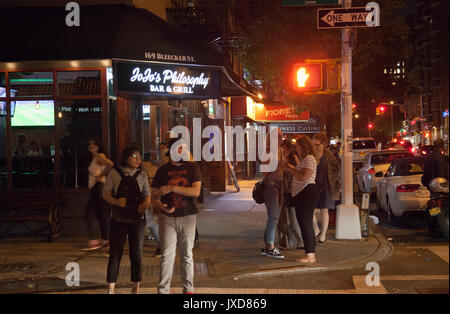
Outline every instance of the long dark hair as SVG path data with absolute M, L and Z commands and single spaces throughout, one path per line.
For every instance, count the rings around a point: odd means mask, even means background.
M 301 156 L 299 156 L 301 160 L 305 158 L 307 155 L 311 155 L 315 158 L 316 158 L 316 154 L 315 153 L 313 144 L 311 139 L 307 136 L 303 136 L 296 140 L 295 146 L 296 145 L 298 145 L 301 149 Z
M 124 149 L 121 154 L 119 162 L 119 165 L 124 168 L 128 166 L 128 162 L 127 161 L 130 156 L 134 153 L 136 153 L 136 152 L 140 154 L 140 151 L 138 147 L 136 146 L 129 146 L 125 148 Z
M 98 153 L 104 153 L 103 145 L 101 141 L 98 137 L 90 137 L 88 140 L 88 146 L 89 148 L 89 143 L 91 142 L 95 143 L 93 144 L 98 147 Z M 92 158 L 92 154 L 89 154 L 90 159 L 92 162 L 93 156 Z
M 293 146 L 290 140 L 289 139 L 285 139 L 281 142 L 280 146 L 281 148 L 285 148 L 285 150 L 287 153 L 286 157 L 289 163 L 293 165 L 296 165 L 296 161 L 294 157 Z

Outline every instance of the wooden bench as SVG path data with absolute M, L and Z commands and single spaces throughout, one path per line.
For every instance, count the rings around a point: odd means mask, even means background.
M 31 233 L 35 235 L 41 234 L 48 230 L 45 234 L 48 236 L 48 240 L 52 241 L 59 237 L 60 227 L 60 205 L 56 191 L 52 190 L 19 190 L 21 191 L 5 192 L 0 193 L 0 239 L 6 237 L 13 229 L 19 225 L 25 226 L 28 232 L 22 233 L 15 233 L 14 236 L 25 236 Z M 27 225 L 32 222 L 42 223 L 46 225 L 42 228 L 33 230 Z

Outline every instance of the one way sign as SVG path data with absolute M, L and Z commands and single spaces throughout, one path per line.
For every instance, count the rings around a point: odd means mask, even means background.
M 371 10 L 368 10 L 364 7 L 355 7 L 346 9 L 338 8 L 318 9 L 317 14 L 317 29 L 328 29 L 354 27 L 369 27 L 380 26 L 373 23 L 376 19 L 376 15 L 378 12 L 374 13 L 375 9 Z

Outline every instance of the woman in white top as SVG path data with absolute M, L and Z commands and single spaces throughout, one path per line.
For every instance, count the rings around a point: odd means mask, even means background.
M 295 206 L 296 215 L 300 228 L 305 247 L 306 257 L 296 260 L 302 263 L 316 263 L 315 250 L 315 235 L 313 227 L 313 218 L 314 212 L 319 196 L 319 192 L 315 183 L 317 166 L 314 149 L 311 139 L 307 136 L 303 136 L 297 140 L 294 146 L 294 152 L 301 161 L 296 165 L 292 165 L 283 159 L 281 164 L 284 170 L 289 172 L 293 175 L 291 189 L 292 204 Z
M 103 152 L 101 142 L 96 138 L 90 138 L 88 149 L 91 155 L 91 162 L 88 169 L 89 177 L 88 186 L 90 190 L 90 194 L 86 208 L 85 215 L 90 240 L 87 247 L 82 250 L 94 250 L 108 245 L 108 226 L 104 211 L 103 188 L 106 181 L 106 175 L 115 164 L 107 158 Z M 92 223 L 91 217 L 94 213 L 99 224 L 101 235 L 101 239 L 96 239 L 96 237 Z

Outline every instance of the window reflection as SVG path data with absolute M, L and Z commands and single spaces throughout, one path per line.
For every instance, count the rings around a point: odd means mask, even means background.
M 60 96 L 77 95 L 100 95 L 101 91 L 100 84 L 100 71 L 69 71 L 65 72 L 57 72 L 58 90 Z
M 0 191 L 3 191 L 7 189 L 7 173 L 6 150 L 6 102 L 0 101 Z
M 90 159 L 88 148 L 88 142 L 89 138 L 94 136 L 100 138 L 102 137 L 101 122 L 101 100 L 68 100 L 60 103 L 58 107 L 59 139 L 61 162 L 61 188 L 79 188 L 88 186 L 88 170 Z
M 12 93 L 14 91 L 16 97 L 53 97 L 53 72 L 13 72 L 9 74 L 9 80 L 11 91 Z

